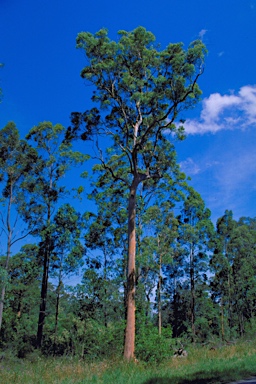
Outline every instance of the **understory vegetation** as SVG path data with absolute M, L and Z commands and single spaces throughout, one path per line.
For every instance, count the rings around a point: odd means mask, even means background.
M 56 383 L 63 384 L 110 383 L 121 384 L 125 383 L 130 384 L 208 384 L 227 383 L 231 381 L 249 377 L 255 375 L 256 357 L 256 345 L 254 340 L 226 346 L 214 344 L 215 348 L 209 348 L 209 345 L 197 347 L 190 346 L 188 349 L 188 356 L 185 358 L 180 358 L 170 357 L 161 363 L 146 363 L 139 361 L 136 363 L 128 364 L 119 359 L 104 359 L 94 362 L 88 362 L 69 357 L 63 358 L 46 358 L 37 353 L 33 353 L 27 356 L 27 359 L 15 359 L 11 354 L 0 361 L 0 382 L 8 384 L 10 383 L 17 384 L 21 383 L 26 384 L 38 383 L 43 384 L 52 384 Z

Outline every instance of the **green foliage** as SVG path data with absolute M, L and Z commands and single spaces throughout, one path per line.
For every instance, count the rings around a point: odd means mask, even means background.
M 0 266 L 0 279 L 1 283 L 0 288 L 2 285 L 6 285 L 8 280 L 8 273 L 6 269 L 1 265 Z
M 30 213 L 24 218 L 34 230 L 33 233 L 41 237 L 39 257 L 43 259 L 43 270 L 41 288 L 41 299 L 38 324 L 38 347 L 41 347 L 43 338 L 43 329 L 45 321 L 49 273 L 52 260 L 54 263 L 54 247 L 61 251 L 63 259 L 63 252 L 66 251 L 64 242 L 64 238 L 70 242 L 71 235 L 67 233 L 67 229 L 63 223 L 65 220 L 62 214 L 59 212 L 59 222 L 62 215 L 62 229 L 56 235 L 59 242 L 57 245 L 54 236 L 54 226 L 52 222 L 52 217 L 57 205 L 63 197 L 67 196 L 67 188 L 60 184 L 60 180 L 71 167 L 86 160 L 88 157 L 72 150 L 71 144 L 65 141 L 65 128 L 59 124 L 54 125 L 50 122 L 42 122 L 31 129 L 26 138 L 34 144 L 40 158 L 36 164 L 35 170 L 30 179 L 30 193 L 32 192 L 34 198 L 30 205 Z M 73 253 L 77 255 L 82 253 L 80 245 L 73 243 L 72 247 Z M 67 208 L 68 225 L 74 225 L 74 217 L 70 218 L 74 214 Z M 71 257 L 72 250 L 68 257 L 74 261 L 76 257 Z
M 23 227 L 20 218 L 29 213 L 29 205 L 25 204 L 25 196 L 28 189 L 28 179 L 31 172 L 33 172 L 34 166 L 38 159 L 37 153 L 25 140 L 21 140 L 19 136 L 19 132 L 14 123 L 10 122 L 0 131 L 0 167 L 1 197 L 2 208 L 0 213 L 1 221 L 1 232 L 3 235 L 3 244 L 6 251 L 5 269 L 8 271 L 12 248 L 14 244 L 28 235 L 29 231 Z M 5 284 L 1 284 L 0 319 L 0 329 L 1 329 L 5 296 L 6 288 Z
M 46 355 L 70 355 L 82 358 L 88 361 L 95 360 L 109 359 L 121 355 L 123 347 L 124 321 L 121 321 L 110 324 L 107 327 L 96 320 L 90 319 L 82 320 L 71 314 L 67 319 L 64 313 L 61 313 L 59 321 L 59 329 L 57 337 L 50 331 L 49 320 L 46 326 L 46 333 L 42 350 L 42 353 Z
M 217 225 L 216 236 L 214 246 L 214 253 L 211 260 L 211 266 L 214 273 L 211 284 L 212 288 L 213 299 L 221 305 L 222 317 L 223 318 L 221 332 L 223 337 L 237 336 L 238 332 L 240 336 L 244 336 L 247 321 L 255 316 L 254 300 L 255 296 L 255 272 L 256 268 L 255 259 L 255 252 L 256 230 L 255 219 L 241 218 L 237 223 L 233 218 L 233 213 L 230 211 L 225 211 L 224 215 L 217 221 Z
M 193 384 L 201 382 L 214 384 L 234 381 L 255 375 L 256 354 L 255 353 L 255 342 L 251 342 L 229 347 L 223 347 L 214 351 L 210 351 L 203 347 L 191 349 L 188 358 L 184 359 L 171 359 L 161 364 L 147 364 L 140 362 L 137 364 L 128 364 L 118 359 L 104 360 L 93 362 L 86 362 L 82 359 L 62 358 L 44 358 L 36 353 L 32 354 L 25 360 L 19 361 L 9 354 L 1 362 L 0 379 L 2 383 L 25 384 L 37 383 L 46 384 L 53 384 L 57 382 L 65 384 L 78 383 L 89 384 L 93 383 L 98 384 L 107 384 L 111 383 L 120 384 L 126 383 L 151 384 L 165 383 L 180 384 L 186 382 Z
M 163 133 L 167 128 L 182 138 L 183 134 L 182 128 L 174 125 L 177 115 L 182 109 L 193 107 L 200 97 L 201 92 L 196 83 L 203 71 L 202 67 L 206 50 L 201 41 L 193 41 L 185 52 L 181 44 L 170 44 L 162 52 L 155 43 L 155 36 L 143 27 L 139 27 L 130 32 L 120 30 L 118 41 L 111 41 L 108 36 L 108 31 L 104 28 L 94 35 L 88 32 L 80 32 L 77 37 L 77 48 L 84 50 L 88 60 L 88 64 L 81 72 L 81 76 L 94 85 L 95 89 L 92 98 L 104 112 L 102 115 L 96 107 L 83 113 L 72 113 L 72 125 L 66 133 L 67 141 L 78 135 L 84 140 L 94 140 L 99 151 L 100 169 L 110 174 L 115 181 L 123 181 L 127 186 L 131 185 L 131 175 L 139 174 L 144 175 L 143 180 L 150 178 L 158 179 L 164 175 L 166 169 L 174 164 L 175 160 L 170 161 L 169 155 L 173 153 L 169 142 Z M 107 161 L 103 157 L 103 153 L 100 148 L 100 139 L 103 135 L 112 140 L 113 146 L 107 152 Z
M 159 335 L 158 330 L 159 329 L 149 322 L 143 326 L 140 326 L 137 333 L 136 342 L 136 358 L 143 361 L 153 363 L 153 362 L 158 363 L 170 358 L 173 354 L 172 349 L 172 342 L 173 344 L 171 327 L 163 328 L 161 333 L 163 334 Z
M 37 255 L 38 249 L 36 245 L 25 245 L 19 253 L 11 257 L 9 266 L 8 277 L 9 281 L 6 296 L 5 310 L 3 318 L 3 325 L 1 335 L 1 346 L 5 349 L 12 350 L 13 354 L 19 357 L 23 357 L 33 350 L 35 344 L 36 324 L 37 311 L 39 292 L 39 277 L 42 269 L 38 263 Z
M 214 228 L 210 218 L 211 213 L 209 209 L 206 208 L 204 202 L 199 194 L 190 187 L 188 189 L 188 194 L 185 200 L 181 213 L 178 218 L 180 223 L 178 231 L 179 233 L 179 239 L 184 257 L 185 275 L 187 277 L 188 285 L 190 292 L 190 306 L 189 313 L 192 338 L 194 341 L 200 331 L 196 329 L 196 321 L 197 317 L 201 317 L 202 313 L 200 309 L 200 303 L 204 307 L 207 301 L 207 295 L 203 294 L 207 291 L 207 273 L 209 260 L 210 243 L 214 235 Z M 203 303 L 203 298 L 205 298 L 206 302 Z

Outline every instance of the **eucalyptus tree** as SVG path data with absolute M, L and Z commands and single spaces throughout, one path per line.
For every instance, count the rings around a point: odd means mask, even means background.
M 169 212 L 167 214 L 162 210 L 168 208 L 154 205 L 148 209 L 147 215 L 149 220 L 152 227 L 152 236 L 145 236 L 142 241 L 143 253 L 148 256 L 148 262 L 144 264 L 144 269 L 147 265 L 151 271 L 151 275 L 153 273 L 155 282 L 154 289 L 156 288 L 157 300 L 156 298 L 157 304 L 158 326 L 159 335 L 161 335 L 162 325 L 162 294 L 163 284 L 166 279 L 163 272 L 164 266 L 169 264 L 172 262 L 173 252 L 173 244 L 175 239 L 177 223 L 173 213 Z
M 67 138 L 71 138 L 81 128 L 81 137 L 85 140 L 95 138 L 95 147 L 98 151 L 98 158 L 101 168 L 111 175 L 116 184 L 123 183 L 129 192 L 128 203 L 128 255 L 127 300 L 127 321 L 124 352 L 125 359 L 129 360 L 134 357 L 135 333 L 135 265 L 136 243 L 135 223 L 136 217 L 136 197 L 139 184 L 151 179 L 159 180 L 162 176 L 175 162 L 173 158 L 173 149 L 165 132 L 175 134 L 179 137 L 183 137 L 183 128 L 175 125 L 179 113 L 183 110 L 193 107 L 199 99 L 201 92 L 197 84 L 198 79 L 203 72 L 203 64 L 206 51 L 205 47 L 201 41 L 197 40 L 191 43 L 186 51 L 181 43 L 171 44 L 161 51 L 155 43 L 155 36 L 143 27 L 139 27 L 130 32 L 119 31 L 119 41 L 110 41 L 107 29 L 102 29 L 94 35 L 88 32 L 79 33 L 77 37 L 77 47 L 85 51 L 87 63 L 81 72 L 82 78 L 93 84 L 95 90 L 91 100 L 99 105 L 99 109 L 95 107 L 83 113 L 74 113 L 72 117 L 73 128 L 68 129 Z M 112 151 L 104 156 L 101 138 L 110 141 Z
M 24 203 L 24 194 L 28 187 L 27 181 L 29 173 L 33 170 L 34 165 L 37 161 L 37 153 L 26 141 L 20 139 L 19 132 L 14 123 L 10 122 L 0 132 L 0 182 L 2 187 L 1 192 L 1 205 L 0 218 L 1 222 L 2 238 L 6 237 L 6 244 L 2 244 L 6 249 L 6 259 L 5 264 L 6 278 L 1 281 L 0 316 L 0 330 L 2 322 L 4 300 L 6 288 L 6 279 L 8 275 L 9 262 L 13 245 L 27 236 L 29 232 L 24 226 L 22 231 L 21 216 L 28 211 L 28 207 Z
M 85 244 L 87 249 L 93 251 L 87 253 L 88 267 L 92 260 L 97 258 L 98 270 L 98 276 L 101 276 L 102 289 L 104 292 L 102 299 L 105 327 L 109 322 L 109 314 L 116 303 L 112 302 L 111 297 L 113 297 L 113 287 L 116 287 L 116 291 L 121 292 L 125 292 L 126 288 L 125 282 L 126 270 L 126 264 L 123 256 L 126 250 L 126 246 L 127 234 L 124 230 L 124 224 L 127 219 L 127 214 L 124 203 L 125 199 L 125 190 L 116 189 L 112 179 L 107 177 L 102 173 L 94 184 L 94 188 L 92 192 L 89 196 L 90 201 L 94 202 L 97 212 L 86 212 L 85 217 L 89 217 L 87 229 L 85 236 Z M 124 313 L 123 304 L 120 309 Z M 102 187 L 104 184 L 104 190 Z
M 183 189 L 187 187 L 184 174 L 180 172 L 178 165 L 172 169 L 172 174 L 166 173 L 159 183 L 157 190 L 152 186 L 145 185 L 146 189 L 148 202 L 147 203 L 142 216 L 140 229 L 141 233 L 140 247 L 138 251 L 137 263 L 140 264 L 141 275 L 146 271 L 146 275 L 142 277 L 146 288 L 148 278 L 151 274 L 151 293 L 157 286 L 157 300 L 158 326 L 159 334 L 161 334 L 162 324 L 162 284 L 166 281 L 165 270 L 173 261 L 177 245 L 178 227 L 178 221 L 174 213 L 177 208 L 177 204 L 183 199 L 184 195 Z M 139 205 L 139 215 L 140 213 L 140 203 Z
M 234 299 L 233 300 L 234 292 L 234 281 L 233 270 L 234 256 L 231 244 L 234 236 L 234 232 L 237 226 L 237 222 L 233 218 L 233 212 L 229 210 L 226 210 L 223 216 L 218 219 L 216 226 L 216 234 L 213 248 L 214 250 L 211 260 L 211 269 L 214 274 L 211 284 L 213 299 L 220 305 L 221 315 L 221 331 L 222 339 L 226 339 L 226 327 L 225 320 L 227 317 L 229 336 L 234 324 L 234 318 L 233 320 L 234 311 L 233 307 Z
M 244 336 L 246 326 L 255 315 L 256 289 L 256 231 L 256 219 L 248 218 L 242 218 L 238 221 L 237 226 L 234 230 L 234 234 L 231 243 L 232 252 L 234 256 L 232 272 L 233 273 L 234 289 L 234 310 L 237 321 L 237 328 L 240 336 Z
M 9 261 L 8 274 L 8 284 L 6 292 L 5 313 L 4 311 L 3 323 L 1 331 L 1 344 L 6 346 L 16 352 L 19 357 L 23 357 L 26 352 L 32 351 L 34 338 L 36 333 L 36 321 L 38 301 L 38 296 L 40 293 L 40 287 L 41 265 L 38 259 L 38 247 L 34 244 L 25 244 L 18 253 L 12 256 Z M 0 264 L 4 265 L 6 260 L 6 255 L 0 259 Z
M 186 270 L 189 276 L 190 298 L 190 321 L 192 333 L 192 341 L 195 341 L 196 331 L 196 304 L 197 296 L 201 289 L 196 289 L 206 281 L 207 277 L 206 273 L 208 269 L 208 256 L 210 249 L 210 243 L 213 237 L 214 231 L 213 225 L 210 219 L 211 213 L 209 209 L 205 207 L 204 202 L 199 194 L 190 187 L 188 189 L 188 195 L 186 199 L 180 216 L 179 217 L 180 224 L 179 229 L 179 241 L 183 248 L 184 255 L 187 260 L 187 265 Z
M 42 345 L 43 330 L 46 314 L 46 306 L 48 285 L 49 271 L 54 249 L 54 240 L 52 235 L 53 227 L 53 216 L 59 203 L 67 194 L 67 190 L 60 182 L 61 178 L 70 170 L 71 166 L 82 162 L 88 157 L 77 152 L 73 152 L 70 144 L 63 143 L 64 138 L 65 128 L 59 124 L 54 125 L 50 122 L 42 122 L 37 126 L 33 127 L 26 136 L 27 140 L 32 142 L 39 155 L 35 172 L 31 175 L 30 182 L 30 191 L 34 197 L 31 202 L 29 212 L 25 218 L 31 226 L 36 220 L 37 224 L 37 231 L 35 232 L 40 238 L 39 251 L 43 266 L 41 289 L 41 299 L 39 313 L 37 339 L 37 345 L 39 349 Z
M 70 204 L 63 204 L 58 210 L 53 219 L 52 232 L 51 236 L 53 245 L 52 260 L 50 271 L 52 277 L 57 279 L 55 315 L 54 338 L 54 354 L 56 351 L 56 342 L 58 330 L 59 314 L 61 292 L 64 287 L 64 281 L 67 277 L 78 273 L 83 264 L 83 258 L 85 251 L 81 239 L 83 226 L 82 217 Z

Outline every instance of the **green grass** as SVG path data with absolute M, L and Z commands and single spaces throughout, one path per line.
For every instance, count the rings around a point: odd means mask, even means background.
M 65 358 L 32 358 L 24 360 L 18 360 L 5 358 L 0 361 L 0 383 L 7 384 L 83 384 L 91 383 L 96 384 L 199 384 L 203 384 L 226 383 L 233 380 L 248 377 L 251 375 L 256 375 L 256 342 L 251 342 L 220 348 L 216 350 L 210 350 L 205 347 L 191 349 L 187 358 L 171 358 L 160 365 L 148 364 L 142 362 L 127 364 L 122 361 L 106 361 L 90 363 Z

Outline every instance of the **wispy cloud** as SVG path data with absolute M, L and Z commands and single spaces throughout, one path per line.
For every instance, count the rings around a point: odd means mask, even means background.
M 233 92 L 229 94 L 223 95 L 219 93 L 215 93 L 204 99 L 202 103 L 203 107 L 199 119 L 188 119 L 185 124 L 185 129 L 187 134 L 204 134 L 209 132 L 214 133 L 223 130 L 244 129 L 252 125 L 256 124 L 256 85 L 249 85 L 241 87 L 237 95 Z
M 213 137 L 211 150 L 200 152 L 200 156 L 196 153 L 195 158 L 189 157 L 180 163 L 182 169 L 188 176 L 192 176 L 192 184 L 196 189 L 201 194 L 207 205 L 214 213 L 213 222 L 224 213 L 225 209 L 232 209 L 237 218 L 244 216 L 254 216 L 256 212 L 248 209 L 252 206 L 250 202 L 255 201 L 256 185 L 256 154 L 254 146 L 256 135 L 252 130 L 246 133 L 240 133 L 239 138 L 228 136 L 229 138 L 226 143 L 225 147 L 217 147 Z M 246 135 L 246 140 L 240 136 Z M 250 136 L 252 140 L 246 142 Z
M 214 169 L 214 186 L 215 184 L 214 192 L 210 192 L 207 199 L 209 204 L 215 211 L 221 209 L 224 213 L 224 209 L 231 209 L 238 217 L 246 215 L 254 215 L 254 212 L 248 212 L 247 206 L 249 201 L 255 200 L 256 182 L 256 154 L 250 151 L 243 151 L 245 152 L 229 154 L 223 158 L 223 162 Z
M 187 159 L 181 162 L 180 161 L 180 166 L 182 171 L 189 176 L 195 175 L 199 173 L 201 170 L 198 164 L 196 164 L 192 158 L 187 158 Z
M 207 31 L 206 29 L 202 29 L 199 33 L 199 38 L 202 39 L 203 39 L 204 35 L 208 32 Z

